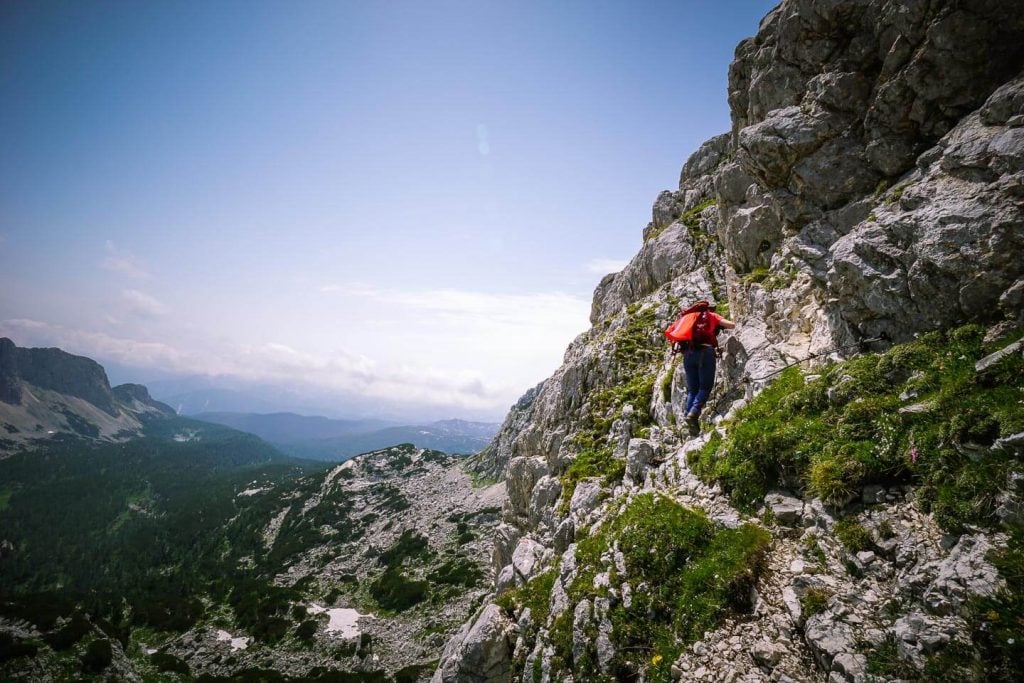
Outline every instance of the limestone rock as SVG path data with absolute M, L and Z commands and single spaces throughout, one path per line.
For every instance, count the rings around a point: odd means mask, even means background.
M 596 508 L 603 494 L 602 486 L 598 480 L 583 480 L 577 484 L 570 502 L 570 514 L 578 518 L 583 518 L 590 512 Z
M 824 670 L 830 670 L 834 658 L 838 655 L 845 652 L 854 652 L 856 648 L 853 630 L 850 625 L 838 619 L 830 610 L 810 617 L 807 621 L 805 627 L 805 639 L 816 659 Z
M 517 582 L 525 582 L 535 573 L 544 555 L 545 550 L 544 546 L 530 538 L 522 538 L 516 548 L 512 557 L 512 567 L 517 578 Z
M 798 523 L 802 518 L 804 507 L 803 503 L 800 499 L 781 492 L 774 492 L 768 494 L 765 498 L 765 505 L 772 513 L 779 523 L 788 526 L 792 526 Z
M 512 625 L 497 605 L 489 604 L 483 610 L 472 625 L 455 636 L 446 647 L 433 678 L 434 683 L 507 683 L 511 673 L 511 646 L 509 638 Z
M 626 459 L 626 470 L 625 477 L 628 482 L 637 483 L 642 483 L 646 469 L 655 456 L 655 444 L 646 439 L 632 439 L 629 441 Z
M 558 479 L 549 475 L 545 475 L 538 480 L 534 486 L 532 493 L 529 507 L 531 523 L 536 526 L 543 520 L 548 520 L 552 518 L 555 505 L 562 491 L 562 486 Z

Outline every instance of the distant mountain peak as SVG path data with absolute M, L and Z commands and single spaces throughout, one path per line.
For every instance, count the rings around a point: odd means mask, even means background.
M 72 434 L 86 438 L 116 441 L 140 433 L 143 423 L 156 418 L 173 416 L 176 412 L 167 405 L 154 400 L 144 385 L 124 384 L 111 389 L 104 367 L 92 359 L 68 353 L 58 348 L 22 348 L 7 338 L 0 338 L 0 429 L 0 451 L 9 451 L 37 440 L 50 438 L 59 434 Z

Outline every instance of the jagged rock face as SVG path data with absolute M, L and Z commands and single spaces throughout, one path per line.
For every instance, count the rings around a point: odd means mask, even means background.
M 176 411 L 170 406 L 152 398 L 144 385 L 128 383 L 113 387 L 112 392 L 116 399 L 125 404 L 134 405 L 139 412 L 149 410 L 161 415 L 170 416 L 176 415 Z
M 737 330 L 722 337 L 719 382 L 708 411 L 715 418 L 734 414 L 787 361 L 812 354 L 836 360 L 854 353 L 859 341 L 882 334 L 898 342 L 920 332 L 970 321 L 1001 324 L 1002 330 L 1024 321 L 1024 4 L 989 1 L 786 0 L 765 17 L 756 36 L 741 43 L 728 73 L 732 131 L 705 142 L 683 166 L 678 188 L 657 195 L 639 253 L 624 270 L 603 278 L 594 294 L 590 329 L 569 346 L 563 366 L 532 395 L 528 410 L 512 415 L 491 449 L 490 472 L 505 471 L 509 492 L 491 561 L 501 592 L 520 586 L 557 558 L 558 573 L 550 595 L 551 612 L 571 615 L 572 661 L 592 638 L 599 667 L 611 660 L 603 608 L 568 595 L 571 578 L 578 573 L 576 531 L 614 521 L 621 501 L 651 488 L 707 512 L 714 521 L 733 529 L 743 517 L 688 470 L 685 454 L 703 442 L 681 444 L 678 426 L 686 382 L 665 356 L 645 369 L 657 373 L 649 393 L 604 422 L 595 441 L 592 409 L 632 379 L 623 352 L 652 353 L 620 342 L 634 316 L 655 312 L 649 324 L 652 341 L 681 305 L 698 298 L 727 301 Z M 882 491 L 868 503 L 889 505 L 882 515 L 900 530 L 883 555 L 846 552 L 832 535 L 835 520 L 821 502 L 777 492 L 765 504 L 782 524 L 807 527 L 803 544 L 819 544 L 823 571 L 813 576 L 793 541 L 778 541 L 769 556 L 772 581 L 759 587 L 754 621 L 728 623 L 681 656 L 672 674 L 684 680 L 864 680 L 866 660 L 856 643 L 897 641 L 900 658 L 918 665 L 941 644 L 965 637 L 966 623 L 956 612 L 968 596 L 990 595 L 1000 583 L 984 554 L 998 539 L 965 536 L 952 550 L 939 542 L 935 523 L 915 510 L 907 490 Z M 521 630 L 510 656 L 527 665 L 521 680 L 557 680 L 554 623 L 532 624 L 528 609 L 494 625 Z M 611 483 L 594 476 L 572 485 L 567 475 L 593 454 L 593 442 L 607 448 L 623 473 Z M 877 620 L 877 605 L 903 595 L 930 611 L 889 622 Z M 817 615 L 801 614 L 801 601 L 817 590 L 831 599 Z M 516 571 L 514 557 L 530 549 L 531 572 Z M 440 672 L 456 671 L 447 659 L 459 655 L 453 649 L 443 657 Z M 845 573 L 850 565 L 865 577 L 856 586 Z
M 1018 77 L 997 90 L 980 109 L 970 114 L 918 160 L 918 166 L 876 202 L 868 217 L 829 247 L 830 265 L 824 279 L 842 317 L 864 335 L 887 334 L 896 339 L 906 339 L 914 330 L 947 327 L 968 318 L 1017 318 L 1021 307 L 1013 298 L 1024 273 L 1024 142 L 1024 128 L 1007 125 L 1013 107 L 1022 126 L 1024 77 Z
M 10 340 L 5 339 L 6 344 L 0 348 L 0 354 L 7 358 L 1 362 L 5 368 L 13 368 L 16 377 L 24 382 L 38 387 L 83 399 L 111 415 L 117 415 L 116 403 L 104 370 L 100 365 L 91 359 L 70 354 L 55 348 L 16 348 Z
M 488 605 L 474 622 L 457 635 L 446 647 L 442 662 L 434 676 L 433 681 L 453 681 L 459 683 L 502 683 L 509 680 L 511 669 L 508 640 L 511 627 L 496 605 Z
M 830 3 L 807 1 L 783 3 L 764 19 L 757 36 L 739 44 L 729 78 L 735 157 L 715 177 L 721 215 L 719 231 L 730 264 L 740 275 L 760 266 L 812 278 L 814 309 L 824 312 L 811 327 L 834 342 L 886 332 L 898 339 L 959 320 L 984 318 L 1019 277 L 1021 208 L 1019 195 L 1022 140 L 1013 127 L 1020 111 L 1019 85 L 1006 84 L 981 111 L 971 114 L 1000 86 L 1016 75 L 1024 62 L 1024 8 L 1018 3 L 887 2 L 882 0 Z M 773 324 L 780 317 L 773 302 L 748 301 L 747 312 L 768 322 L 771 342 L 785 342 L 793 335 Z M 903 215 L 881 225 L 875 219 L 899 200 Z M 904 204 L 899 194 L 874 196 L 909 172 L 895 186 L 904 191 L 913 187 Z M 734 287 L 730 298 L 750 299 Z
M 0 337 L 0 401 L 10 404 L 21 403 L 21 389 L 17 372 L 16 353 L 16 347 L 10 339 Z
M 493 441 L 487 448 L 467 462 L 468 469 L 483 477 L 495 479 L 502 478 L 509 460 L 513 457 L 513 441 L 529 422 L 532 416 L 532 407 L 535 399 L 543 386 L 543 382 L 525 392 L 510 410 Z
M 811 104 L 808 120 L 844 112 L 855 114 L 847 131 L 867 165 L 881 175 L 898 175 L 933 141 L 950 130 L 960 118 L 978 105 L 993 89 L 1015 73 L 1024 50 L 1019 39 L 1024 14 L 1018 4 L 991 0 L 968 3 L 876 0 L 832 2 L 803 0 L 784 2 L 763 19 L 757 35 L 740 43 L 729 74 L 729 98 L 735 132 L 772 118 L 788 107 Z
M 43 441 L 60 434 L 71 434 L 77 437 L 107 441 L 119 441 L 139 434 L 145 421 L 175 416 L 175 411 L 171 407 L 152 399 L 144 385 L 127 384 L 111 389 L 104 368 L 91 359 L 70 354 L 58 349 L 19 348 L 9 339 L 0 337 L 0 455 Z

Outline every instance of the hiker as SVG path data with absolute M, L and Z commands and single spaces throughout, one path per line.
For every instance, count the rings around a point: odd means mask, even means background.
M 717 337 L 719 329 L 734 329 L 736 324 L 717 314 L 708 302 L 701 300 L 681 312 L 680 318 L 664 332 L 666 336 L 673 344 L 673 356 L 682 351 L 687 390 L 687 397 L 685 409 L 685 417 L 692 437 L 699 434 L 699 417 L 714 385 L 716 369 L 716 357 L 719 353 Z

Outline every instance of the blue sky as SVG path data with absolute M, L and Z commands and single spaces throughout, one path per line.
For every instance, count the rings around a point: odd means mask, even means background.
M 672 2 L 11 2 L 0 5 L 0 333 L 24 345 L 53 345 L 138 370 L 139 380 L 160 373 L 243 379 L 338 394 L 432 406 L 465 416 L 498 418 L 519 394 L 555 370 L 570 339 L 586 328 L 591 294 L 600 277 L 635 254 L 656 193 L 676 185 L 682 162 L 704 139 L 729 129 L 725 76 L 736 42 L 752 34 L 772 2 Z

